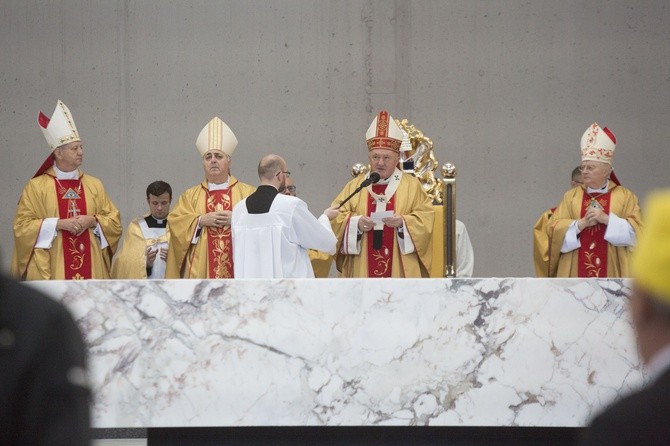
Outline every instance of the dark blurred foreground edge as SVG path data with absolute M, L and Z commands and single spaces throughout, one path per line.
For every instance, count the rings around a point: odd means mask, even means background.
M 276 426 L 274 427 L 225 427 L 179 428 L 147 428 L 148 446 L 190 445 L 194 446 L 223 444 L 230 445 L 288 445 L 299 444 L 322 445 L 455 445 L 459 446 L 502 445 L 517 445 L 553 446 L 573 444 L 582 428 L 550 427 L 423 427 L 401 426 L 352 426 L 336 427 Z

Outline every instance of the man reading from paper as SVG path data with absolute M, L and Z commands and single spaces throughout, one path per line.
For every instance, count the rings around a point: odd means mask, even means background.
M 146 197 L 149 208 L 149 214 L 135 219 L 128 225 L 121 248 L 114 258 L 112 266 L 112 279 L 159 279 L 164 278 L 169 241 L 168 223 L 167 219 L 172 198 L 172 188 L 168 183 L 160 180 L 149 184 L 146 190 Z
M 37 172 L 24 188 L 18 206 L 13 228 L 15 244 L 11 269 L 12 275 L 22 280 L 110 279 L 111 262 L 122 232 L 120 213 L 107 194 L 101 181 L 97 178 L 82 172 L 80 168 L 83 160 L 83 145 L 68 106 L 59 100 L 51 118 L 39 112 L 38 123 L 51 149 L 51 153 Z
M 431 265 L 431 242 L 434 214 L 432 203 L 418 179 L 398 169 L 399 151 L 403 136 L 402 131 L 387 111 L 381 111 L 374 119 L 366 134 L 371 174 L 376 173 L 381 177 L 379 181 L 364 188 L 341 206 L 339 215 L 331 222 L 338 241 L 336 264 L 341 277 L 428 277 Z M 348 183 L 334 201 L 332 205 L 339 205 L 357 189 L 366 178 L 361 175 Z

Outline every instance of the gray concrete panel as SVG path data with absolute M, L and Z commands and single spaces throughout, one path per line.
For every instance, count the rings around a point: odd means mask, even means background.
M 65 2 L 6 0 L 0 3 L 0 139 L 2 150 L 0 206 L 0 265 L 8 268 L 13 244 L 11 227 L 20 191 L 49 152 L 35 121 L 39 109 L 50 115 L 58 98 L 70 107 L 85 144 L 84 171 L 101 178 L 127 223 L 145 210 L 145 185 L 158 178 L 171 182 L 176 196 L 204 177 L 194 142 L 201 128 L 216 114 L 229 124 L 240 141 L 232 163 L 233 174 L 243 181 L 256 184 L 256 165 L 261 156 L 274 151 L 286 157 L 301 196 L 316 214 L 326 207 L 349 178 L 351 165 L 366 160 L 364 134 L 375 113 L 384 106 L 397 118 L 408 118 L 434 140 L 437 160 L 458 165 L 459 217 L 467 225 L 475 251 L 476 276 L 532 276 L 531 228 L 539 214 L 559 201 L 573 167 L 579 163 L 578 140 L 593 120 L 610 127 L 619 138 L 614 167 L 621 181 L 641 197 L 652 189 L 667 186 L 670 88 L 670 6 L 664 1 L 413 1 L 319 1 L 315 0 L 229 1 L 72 0 Z

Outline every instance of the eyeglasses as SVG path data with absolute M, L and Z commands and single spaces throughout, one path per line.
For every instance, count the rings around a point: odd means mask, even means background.
M 277 172 L 276 176 L 277 176 L 281 173 L 285 174 L 285 175 L 290 177 L 291 176 L 291 172 L 289 171 L 280 171 L 278 172 Z
M 290 192 L 295 192 L 296 190 L 296 186 L 292 185 L 288 186 L 286 186 L 286 190 L 288 190 Z

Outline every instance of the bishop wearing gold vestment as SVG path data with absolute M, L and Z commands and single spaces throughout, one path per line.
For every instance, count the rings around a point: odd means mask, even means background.
M 431 242 L 434 214 L 431 200 L 416 177 L 404 173 L 398 168 L 399 152 L 403 137 L 403 132 L 387 111 L 380 111 L 369 127 L 366 135 L 371 173 L 379 174 L 379 181 L 364 188 L 340 207 L 340 213 L 331 223 L 338 240 L 336 256 L 336 264 L 341 277 L 428 277 L 431 266 L 432 254 Z M 349 182 L 335 199 L 333 205 L 339 205 L 356 190 L 366 178 L 363 174 Z
M 15 245 L 12 259 L 11 274 L 22 280 L 109 279 L 111 262 L 122 232 L 119 211 L 107 194 L 101 181 L 97 178 L 82 172 L 83 146 L 70 111 L 60 99 L 51 118 L 39 112 L 38 123 L 52 152 L 24 189 L 18 205 L 13 227 Z
M 612 169 L 612 163 L 616 142 L 615 136 L 607 127 L 603 128 L 594 122 L 583 134 L 581 142 L 581 167 L 583 184 L 568 191 L 554 212 L 548 224 L 547 233 L 549 237 L 549 277 L 630 277 L 630 258 L 636 244 L 637 236 L 642 229 L 642 219 L 637 197 L 629 190 L 621 185 Z
M 237 139 L 228 125 L 216 116 L 201 131 L 196 141 L 196 147 L 202 158 L 205 175 L 205 180 L 199 184 L 186 190 L 179 198 L 169 217 L 170 240 L 167 259 L 166 278 L 234 278 L 231 225 L 232 208 L 240 201 L 255 191 L 255 187 L 239 181 L 229 173 L 232 155 L 237 145 Z

